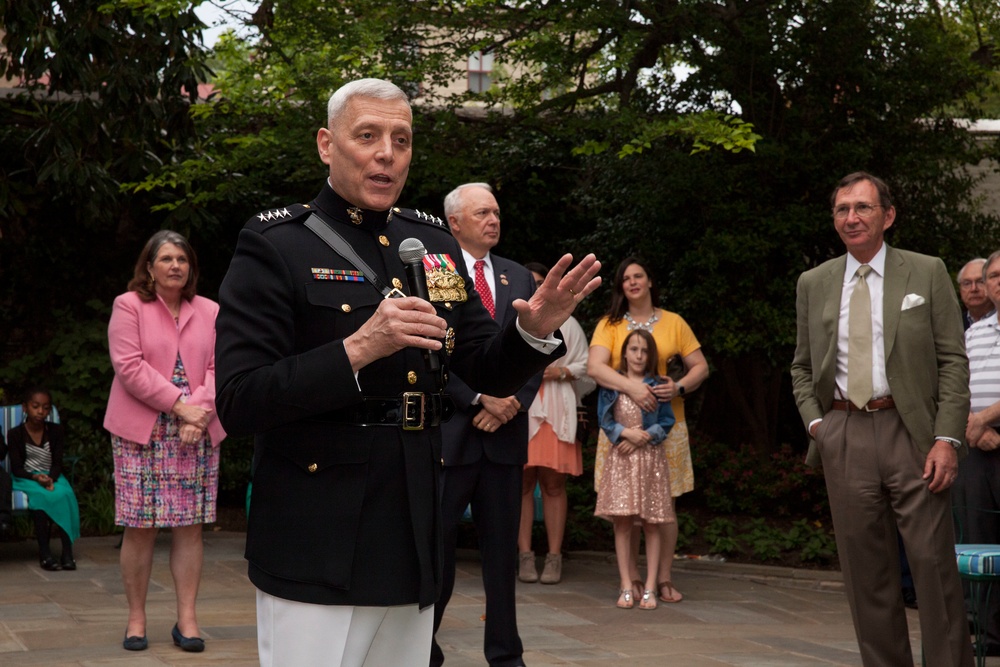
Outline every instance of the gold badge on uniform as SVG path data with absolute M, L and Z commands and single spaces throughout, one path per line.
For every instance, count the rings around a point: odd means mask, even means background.
M 346 210 L 349 216 L 352 223 L 356 225 L 360 225 L 363 221 L 362 210 L 356 207 L 351 207 Z
M 446 352 L 450 355 L 453 351 L 455 346 L 455 332 L 453 327 L 449 327 L 446 332 L 444 343 L 444 347 Z
M 430 302 L 464 302 L 468 299 L 464 280 L 457 271 L 455 263 L 448 254 L 428 254 L 423 257 L 423 263 L 425 270 Z

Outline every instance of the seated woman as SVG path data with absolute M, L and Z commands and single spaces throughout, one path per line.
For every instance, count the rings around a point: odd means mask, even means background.
M 23 402 L 24 422 L 8 432 L 8 440 L 13 488 L 27 494 L 39 547 L 40 567 L 49 571 L 77 569 L 71 545 L 80 535 L 79 509 L 74 492 L 61 471 L 65 446 L 64 432 L 62 425 L 46 422 L 51 410 L 51 395 L 46 389 L 35 388 L 28 391 Z M 56 562 L 50 550 L 50 521 L 59 526 L 62 549 L 60 561 Z

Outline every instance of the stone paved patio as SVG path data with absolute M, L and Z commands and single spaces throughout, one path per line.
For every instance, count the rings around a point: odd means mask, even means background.
M 860 664 L 847 604 L 836 572 L 811 572 L 703 561 L 678 561 L 673 580 L 687 598 L 678 605 L 661 604 L 657 611 L 619 610 L 614 605 L 618 580 L 612 554 L 571 554 L 565 559 L 563 583 L 553 586 L 518 583 L 519 624 L 529 667 L 567 666 L 800 667 Z M 114 537 L 82 538 L 75 549 L 79 568 L 76 572 L 47 572 L 39 569 L 33 541 L 0 543 L 0 666 L 43 665 L 47 667 L 257 665 L 254 591 L 246 576 L 242 533 L 205 533 L 205 564 L 199 600 L 199 622 L 208 647 L 203 654 L 185 654 L 172 645 L 169 634 L 175 618 L 173 589 L 168 567 L 169 533 L 159 536 L 148 603 L 150 650 L 131 654 L 120 648 L 127 616 Z M 446 667 L 481 667 L 483 596 L 474 552 L 461 553 L 455 593 L 438 637 L 446 652 Z M 908 612 L 915 655 L 919 655 L 919 633 L 916 612 Z M 987 664 L 1000 667 L 1000 659 L 990 659 Z

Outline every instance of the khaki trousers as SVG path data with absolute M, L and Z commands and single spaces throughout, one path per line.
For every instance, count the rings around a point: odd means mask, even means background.
M 258 650 L 261 667 L 409 667 L 415 665 L 426 666 L 429 660 L 433 621 L 433 606 L 420 611 L 417 604 L 393 607 L 334 606 L 289 601 L 267 594 L 257 589 Z
M 949 491 L 931 493 L 922 477 L 926 456 L 913 444 L 896 410 L 890 409 L 871 413 L 830 411 L 817 428 L 816 441 L 820 452 L 831 507 L 839 556 L 863 664 L 869 667 L 913 667 L 905 610 L 901 596 L 900 571 L 896 531 L 897 525 L 909 559 L 917 595 L 925 664 L 935 667 L 971 667 L 973 659 L 961 585 L 954 550 L 954 534 Z

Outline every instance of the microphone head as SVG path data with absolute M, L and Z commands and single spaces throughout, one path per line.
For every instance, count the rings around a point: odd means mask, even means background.
M 415 238 L 407 238 L 400 243 L 399 248 L 399 258 L 405 264 L 421 263 L 426 253 L 425 247 L 419 239 Z

